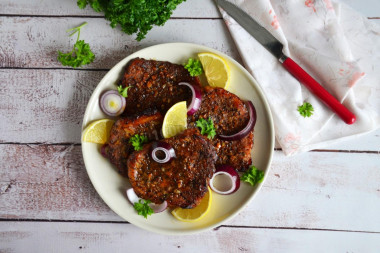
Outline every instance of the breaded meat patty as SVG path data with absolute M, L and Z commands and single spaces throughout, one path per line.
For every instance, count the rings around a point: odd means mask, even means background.
M 163 119 L 161 113 L 157 112 L 153 113 L 147 113 L 137 117 L 133 117 L 121 118 L 116 121 L 111 130 L 109 141 L 109 146 L 107 152 L 109 159 L 117 168 L 119 173 L 127 178 L 128 173 L 127 166 L 127 160 L 129 156 L 134 150 L 134 148 L 130 142 L 129 143 L 131 137 L 137 134 L 141 135 L 145 135 L 149 141 L 155 140 L 159 138 L 159 134 L 161 130 Z
M 253 147 L 254 135 L 252 130 L 248 135 L 243 138 L 239 140 L 231 141 L 227 141 L 216 138 L 213 139 L 212 142 L 216 150 L 218 157 L 216 165 L 230 165 L 239 171 L 245 171 L 251 166 L 252 162 L 251 151 Z
M 242 130 L 247 124 L 249 120 L 249 113 L 244 101 L 234 94 L 224 89 L 207 86 L 203 90 L 201 106 L 193 115 L 188 117 L 188 127 L 196 127 L 196 121 L 201 118 L 206 119 L 211 118 L 213 121 L 217 136 L 212 140 L 211 140 L 216 150 L 218 158 L 216 164 L 219 165 L 228 164 L 240 171 L 245 171 L 252 164 L 251 154 L 251 150 L 253 146 L 253 131 L 242 139 L 234 141 L 226 141 L 218 139 L 218 135 L 232 135 Z
M 181 82 L 187 82 L 193 85 L 201 86 L 199 79 L 196 77 L 191 77 L 188 71 L 181 65 L 168 62 L 142 59 L 143 58 L 135 58 L 130 61 L 126 67 L 124 75 L 121 80 L 121 85 L 124 87 L 130 87 L 128 90 L 128 95 L 126 99 L 126 108 L 123 115 L 128 115 L 137 114 L 149 108 L 154 108 L 158 110 L 163 114 L 174 104 L 181 101 L 190 101 L 192 96 L 190 89 L 182 85 L 177 84 Z
M 176 157 L 166 163 L 159 163 L 154 161 L 151 157 L 152 144 L 145 145 L 143 150 L 134 152 L 128 159 L 128 174 L 130 182 L 137 195 L 141 198 L 150 200 L 155 203 L 161 203 L 166 200 L 169 207 L 192 208 L 199 204 L 204 195 L 208 190 L 208 183 L 215 170 L 216 153 L 214 147 L 205 137 L 201 135 L 198 129 L 194 128 L 186 130 L 181 134 L 174 137 L 162 140 L 171 145 L 175 151 Z

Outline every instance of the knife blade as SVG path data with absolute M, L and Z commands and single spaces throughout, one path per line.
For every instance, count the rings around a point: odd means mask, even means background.
M 225 0 L 215 0 L 218 6 L 219 6 L 225 11 L 264 47 L 278 59 L 284 68 L 306 87 L 328 107 L 334 112 L 347 124 L 353 124 L 356 120 L 356 116 L 343 105 L 312 77 L 288 56 L 283 53 L 283 44 L 279 41 L 267 30 L 257 22 L 249 15 L 244 11 L 235 5 Z

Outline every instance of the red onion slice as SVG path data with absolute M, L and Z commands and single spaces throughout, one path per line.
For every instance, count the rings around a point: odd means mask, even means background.
M 133 189 L 134 188 L 130 188 L 126 190 L 127 197 L 130 203 L 133 205 L 141 199 L 141 198 L 138 197 Z M 156 204 L 152 203 L 148 204 L 152 209 L 154 212 L 155 213 L 159 213 L 165 210 L 166 210 L 167 206 L 167 202 L 165 201 L 160 204 Z
M 101 153 L 103 157 L 108 159 L 109 158 L 108 155 L 109 144 L 105 143 L 107 144 L 102 145 L 101 150 L 100 148 L 100 153 Z
M 106 115 L 111 116 L 118 116 L 124 112 L 126 105 L 126 101 L 125 97 L 121 96 L 116 90 L 108 90 L 102 94 L 100 98 L 99 103 L 101 109 Z
M 152 146 L 151 156 L 153 160 L 159 163 L 166 163 L 170 161 L 171 161 L 171 159 L 176 157 L 175 152 L 175 151 L 171 146 L 171 145 L 165 142 L 154 142 Z M 161 151 L 161 155 L 157 153 Z
M 159 213 L 164 211 L 165 209 L 166 211 L 167 205 L 167 201 L 162 202 L 161 204 L 157 204 L 151 203 L 148 205 L 153 209 L 154 213 Z
M 201 104 L 202 99 L 202 95 L 200 87 L 196 86 L 194 86 L 186 82 L 180 82 L 179 85 L 184 85 L 190 88 L 192 92 L 192 99 L 190 104 L 188 107 L 187 115 L 191 116 L 192 115 L 198 110 Z
M 245 103 L 248 108 L 249 116 L 249 120 L 247 124 L 244 129 L 235 134 L 227 136 L 228 135 L 219 135 L 218 138 L 224 140 L 230 141 L 239 140 L 243 138 L 249 134 L 251 132 L 255 125 L 257 116 L 256 113 L 255 107 L 253 105 L 251 101 L 246 101 Z
M 133 206 L 135 204 L 133 203 L 139 202 L 140 199 L 136 194 L 133 188 L 130 188 L 126 190 L 126 192 L 128 199 Z
M 224 165 L 217 167 L 216 171 L 213 176 L 210 180 L 209 184 L 211 189 L 215 192 L 219 194 L 226 195 L 231 194 L 235 192 L 239 189 L 240 185 L 240 178 L 237 172 L 232 166 L 227 165 Z

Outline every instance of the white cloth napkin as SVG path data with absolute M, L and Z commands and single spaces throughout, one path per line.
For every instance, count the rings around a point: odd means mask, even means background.
M 370 21 L 345 5 L 327 0 L 320 1 L 308 0 L 289 1 L 281 0 L 229 0 L 250 15 L 284 44 L 284 52 L 302 67 L 350 110 L 357 116 L 357 121 L 352 125 L 347 125 L 312 94 L 282 67 L 278 60 L 267 51 L 233 19 L 223 9 L 219 9 L 236 44 L 246 67 L 258 82 L 263 90 L 270 105 L 274 120 L 276 137 L 286 155 L 290 155 L 314 149 L 325 147 L 340 140 L 355 136 L 375 130 L 380 127 L 380 28 Z M 314 113 L 310 118 L 305 118 L 300 115 L 296 108 L 304 102 L 310 102 L 314 108 Z

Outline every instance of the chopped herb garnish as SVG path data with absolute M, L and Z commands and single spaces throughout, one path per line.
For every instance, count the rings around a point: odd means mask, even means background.
M 200 118 L 200 119 L 196 121 L 196 126 L 200 128 L 201 130 L 201 134 L 206 134 L 209 139 L 213 139 L 215 137 L 216 133 L 214 125 L 212 119 L 210 118 L 207 120 Z
M 83 26 L 87 24 L 87 22 L 86 22 L 81 25 L 77 27 L 67 30 L 67 32 L 73 32 L 69 35 L 71 36 L 77 33 L 78 33 L 78 36 L 76 42 L 73 47 L 72 51 L 68 53 L 63 53 L 60 51 L 58 51 L 58 56 L 57 60 L 61 62 L 63 66 L 70 66 L 74 68 L 91 63 L 95 58 L 95 56 L 91 50 L 89 44 L 84 42 L 84 40 L 79 40 L 80 35 L 80 31 Z
M 298 110 L 301 116 L 302 115 L 304 117 L 311 117 L 309 116 L 313 115 L 314 110 L 313 106 L 309 103 L 308 102 L 304 102 L 301 106 L 298 106 Z
M 150 1 L 142 0 L 77 0 L 77 4 L 79 8 L 84 9 L 88 4 L 97 12 L 103 12 L 105 19 L 110 20 L 110 25 L 113 29 L 119 24 L 122 31 L 128 34 L 137 33 L 137 41 L 144 39 L 148 31 L 152 29 L 154 25 L 161 26 L 169 19 L 173 12 L 179 4 L 186 0 L 148 0 Z
M 147 218 L 147 216 L 153 214 L 154 212 L 153 210 L 148 204 L 152 202 L 148 200 L 145 200 L 139 199 L 139 202 L 134 203 L 134 207 L 138 214 L 144 216 L 144 218 Z
M 264 177 L 264 171 L 259 170 L 253 165 L 242 175 L 241 180 L 250 184 L 253 186 L 254 186 L 257 184 L 262 182 Z
M 121 85 L 118 86 L 118 91 L 121 96 L 126 97 L 128 96 L 127 91 L 128 93 L 128 90 L 131 86 L 124 87 Z
M 144 135 L 135 134 L 135 135 L 130 138 L 129 143 L 131 143 L 134 148 L 135 152 L 136 151 L 142 150 L 143 146 L 143 144 L 148 142 L 148 138 Z
M 192 59 L 194 58 L 189 58 L 187 63 L 185 64 L 184 68 L 187 69 L 191 76 L 198 76 L 202 74 L 203 72 L 202 64 L 201 64 L 200 60 Z

